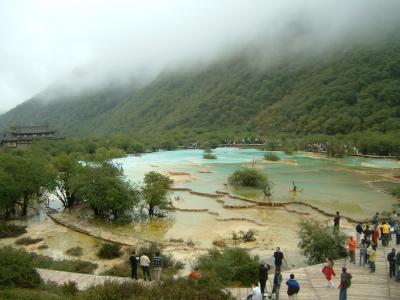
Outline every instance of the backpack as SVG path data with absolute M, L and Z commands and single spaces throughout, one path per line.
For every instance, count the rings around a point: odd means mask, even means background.
M 351 282 L 352 276 L 350 273 L 346 273 L 346 275 L 344 279 L 344 282 L 343 283 L 345 288 L 349 288 L 351 286 Z

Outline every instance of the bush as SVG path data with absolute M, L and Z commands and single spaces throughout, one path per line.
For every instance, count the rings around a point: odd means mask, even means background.
M 197 264 L 201 272 L 205 272 L 204 276 L 209 276 L 213 280 L 225 286 L 231 286 L 235 285 L 248 286 L 256 280 L 257 282 L 259 261 L 258 257 L 251 257 L 246 250 L 238 248 L 227 248 L 223 250 L 213 249 L 208 251 L 208 253 L 199 257 Z
M 141 247 L 139 250 L 139 256 L 140 256 L 144 254 L 149 257 L 150 261 L 153 261 L 153 257 L 154 258 L 156 253 L 159 252 L 162 257 L 163 266 L 164 268 L 173 267 L 176 263 L 173 259 L 171 255 L 163 255 L 161 250 L 158 244 L 153 242 L 147 246 Z
M 217 159 L 217 156 L 215 154 L 209 153 L 204 153 L 203 155 L 203 159 Z
M 27 237 L 25 238 L 21 238 L 16 240 L 15 243 L 17 245 L 29 245 L 38 243 L 43 240 L 42 238 L 32 239 L 34 238 Z
M 26 230 L 26 226 L 20 226 L 12 224 L 1 222 L 0 225 L 0 238 L 4 238 L 15 237 L 19 236 L 27 232 Z
M 256 169 L 252 168 L 243 168 L 245 169 L 238 170 L 233 173 L 228 179 L 229 184 L 241 186 L 255 187 L 262 188 L 269 184 L 268 178 L 266 176 Z
M 272 161 L 278 161 L 280 160 L 279 156 L 273 153 L 269 152 L 267 152 L 266 154 L 265 152 L 264 158 L 265 160 Z
M 65 283 L 61 286 L 62 293 L 66 295 L 70 295 L 75 296 L 78 292 L 77 284 L 76 283 L 72 281 L 69 281 Z
M 122 255 L 121 249 L 121 245 L 113 243 L 106 243 L 102 245 L 98 253 L 97 254 L 98 257 L 104 259 L 111 259 L 119 257 Z
M 0 287 L 14 287 L 31 288 L 39 286 L 41 282 L 40 276 L 35 269 L 35 266 L 32 258 L 29 254 L 22 250 L 19 250 L 8 246 L 6 247 L 0 248 Z
M 78 247 L 73 247 L 68 249 L 65 253 L 68 255 L 75 256 L 81 256 L 83 252 L 83 249 L 81 247 L 77 246 Z
M 239 231 L 239 238 L 244 242 L 248 242 L 255 241 L 256 239 L 255 234 L 255 230 L 254 230 L 251 229 L 246 232 L 242 231 Z
M 306 220 L 301 223 L 298 235 L 300 240 L 299 245 L 300 248 L 307 259 L 309 264 L 315 264 L 322 263 L 326 257 L 327 257 L 333 260 L 347 256 L 345 245 L 347 236 L 342 233 L 334 234 L 332 228 L 314 220 Z

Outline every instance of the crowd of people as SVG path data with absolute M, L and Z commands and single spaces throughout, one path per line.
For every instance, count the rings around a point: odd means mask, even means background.
M 371 220 L 371 224 L 366 224 L 358 223 L 355 228 L 355 237 L 350 234 L 347 241 L 348 253 L 350 263 L 356 264 L 356 254 L 358 249 L 359 257 L 359 265 L 369 267 L 371 273 L 375 273 L 376 269 L 377 247 L 390 247 L 391 242 L 394 241 L 396 245 L 400 245 L 400 219 L 394 210 L 388 222 L 383 221 L 379 225 L 379 213 L 376 213 Z M 272 299 L 279 300 L 280 289 L 283 278 L 282 279 L 281 269 L 284 256 L 279 247 L 274 253 L 275 265 L 275 273 L 272 283 L 272 289 L 270 293 L 266 290 L 266 283 L 268 279 L 268 271 L 273 268 L 265 263 L 261 264 L 259 268 L 259 284 L 253 284 L 252 294 L 247 297 L 247 299 L 257 300 Z M 392 279 L 400 282 L 400 250 L 396 254 L 396 249 L 392 248 L 386 257 L 389 267 L 389 272 L 388 276 Z M 339 300 L 347 300 L 347 290 L 351 285 L 352 275 L 348 272 L 346 267 L 342 267 L 342 271 L 340 275 L 340 281 L 338 286 L 339 292 Z M 322 268 L 322 272 L 328 282 L 327 288 L 336 288 L 333 280 L 336 275 L 334 268 L 334 263 L 330 258 L 326 258 Z M 286 282 L 289 300 L 295 300 L 300 290 L 300 284 L 295 278 L 295 274 L 291 274 Z M 339 234 L 341 216 L 337 211 L 333 220 L 333 234 Z

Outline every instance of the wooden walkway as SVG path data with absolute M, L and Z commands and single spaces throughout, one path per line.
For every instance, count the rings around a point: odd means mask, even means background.
M 400 283 L 388 278 L 388 266 L 386 261 L 387 251 L 391 251 L 392 246 L 385 248 L 379 246 L 377 250 L 376 273 L 370 273 L 368 268 L 353 264 L 348 261 L 342 260 L 336 261 L 334 268 L 337 275 L 334 280 L 335 288 L 327 288 L 327 282 L 321 271 L 322 269 L 322 264 L 282 272 L 283 278 L 280 294 L 280 299 L 287 300 L 288 297 L 286 293 L 287 289 L 285 283 L 292 272 L 301 285 L 301 289 L 298 295 L 298 300 L 329 300 L 338 299 L 339 290 L 337 289 L 340 279 L 341 268 L 345 265 L 353 277 L 351 286 L 348 290 L 348 300 L 364 300 L 368 299 L 381 300 L 400 300 Z M 252 291 L 247 288 L 230 288 L 229 290 L 236 299 L 241 300 Z M 267 284 L 268 291 L 271 291 L 271 286 L 273 278 L 273 274 L 271 274 Z M 395 246 L 396 250 L 400 252 L 400 246 Z M 357 263 L 359 257 L 357 251 L 356 256 Z
M 386 258 L 387 253 L 391 248 L 385 248 L 379 247 L 377 252 L 376 273 L 370 273 L 368 268 L 353 264 L 343 260 L 336 260 L 334 269 L 337 275 L 334 281 L 336 288 L 327 288 L 327 283 L 321 271 L 322 269 L 322 264 L 286 271 L 282 273 L 284 279 L 281 288 L 280 299 L 287 300 L 286 287 L 285 283 L 291 273 L 295 275 L 301 286 L 300 292 L 298 296 L 298 300 L 325 300 L 338 299 L 338 291 L 337 287 L 339 283 L 341 270 L 342 266 L 346 266 L 349 272 L 353 275 L 352 284 L 348 291 L 348 300 L 363 300 L 367 299 L 384 300 L 400 300 L 400 282 L 389 279 Z M 94 285 L 100 285 L 108 281 L 121 283 L 126 282 L 131 282 L 131 278 L 121 277 L 91 275 L 43 269 L 37 269 L 42 279 L 46 282 L 50 281 L 60 285 L 69 281 L 75 282 L 79 290 L 84 290 Z M 241 300 L 251 292 L 251 288 L 228 288 L 236 300 Z M 271 285 L 273 278 L 272 273 L 267 284 L 267 290 L 271 292 Z M 140 279 L 140 283 L 146 285 L 151 285 L 151 282 L 145 282 Z M 400 251 L 400 247 L 398 245 L 395 250 Z M 358 259 L 358 252 L 355 257 Z

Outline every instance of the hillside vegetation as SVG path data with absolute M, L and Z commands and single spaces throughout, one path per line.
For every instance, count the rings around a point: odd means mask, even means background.
M 83 96 L 79 99 L 65 99 L 50 103 L 41 103 L 39 96 L 19 106 L 0 117 L 0 128 L 14 124 L 49 123 L 58 128 L 62 134 L 70 136 L 104 135 L 122 132 L 139 136 L 172 135 L 179 142 L 180 137 L 207 135 L 211 137 L 258 136 L 268 137 L 279 134 L 295 136 L 316 135 L 355 135 L 369 131 L 388 134 L 398 136 L 400 131 L 400 37 L 380 46 L 351 48 L 328 54 L 323 57 L 293 58 L 276 64 L 272 67 L 255 67 L 255 62 L 241 56 L 219 62 L 201 71 L 170 72 L 161 75 L 151 83 L 139 89 L 109 89 Z

